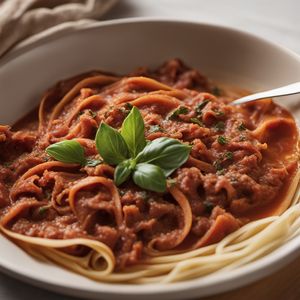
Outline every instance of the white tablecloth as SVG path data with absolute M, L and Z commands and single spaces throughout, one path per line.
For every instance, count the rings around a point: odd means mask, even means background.
M 210 22 L 232 26 L 251 32 L 283 45 L 300 54 L 300 0 L 202 0 L 121 0 L 119 4 L 106 16 L 106 19 L 129 17 L 150 16 L 156 16 L 175 17 L 201 21 Z M 59 295 L 39 289 L 0 274 L 0 300 L 31 300 L 35 299 L 50 300 L 58 299 L 63 300 L 71 300 L 76 298 Z

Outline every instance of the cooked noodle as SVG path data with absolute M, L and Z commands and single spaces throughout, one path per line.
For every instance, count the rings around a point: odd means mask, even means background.
M 1 231 L 29 254 L 43 261 L 52 262 L 92 279 L 104 282 L 148 283 L 181 281 L 238 268 L 263 256 L 300 234 L 300 205 L 298 133 L 294 120 L 288 112 L 268 100 L 254 106 L 234 108 L 227 104 L 231 99 L 225 96 L 216 97 L 212 94 L 213 86 L 194 70 L 188 69 L 178 61 L 172 61 L 156 72 L 146 71 L 145 76 L 118 77 L 94 72 L 65 81 L 46 93 L 39 107 L 39 123 L 34 125 L 27 119 L 16 124 L 12 132 L 6 125 L 0 128 L 1 163 L 0 184 Z M 193 145 L 190 157 L 183 167 L 174 173 L 175 184 L 169 184 L 166 194 L 148 193 L 146 199 L 142 199 L 144 192 L 130 182 L 118 188 L 113 181 L 114 167 L 104 164 L 93 167 L 87 167 L 48 160 L 44 150 L 50 144 L 68 139 L 75 139 L 84 147 L 86 155 L 93 158 L 99 158 L 93 139 L 97 128 L 102 120 L 119 129 L 128 105 L 139 107 L 143 115 L 146 126 L 146 139 L 153 140 L 162 136 L 169 136 Z M 176 109 L 182 105 L 192 108 L 200 104 L 202 110 L 198 116 L 203 124 L 191 123 L 196 114 L 182 114 L 176 121 L 166 118 Z M 215 140 L 221 132 L 231 137 L 225 150 Z M 242 119 L 248 128 L 240 127 L 240 133 L 236 128 Z M 151 131 L 151 126 L 162 126 L 161 130 Z M 213 208 L 206 207 L 208 199 Z

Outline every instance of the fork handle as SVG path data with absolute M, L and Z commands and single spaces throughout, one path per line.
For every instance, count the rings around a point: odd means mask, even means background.
M 268 98 L 278 97 L 283 96 L 296 94 L 300 93 L 300 82 L 298 82 L 278 88 L 266 91 L 253 94 L 249 95 L 233 101 L 233 102 L 230 103 L 234 105 L 242 104 L 253 101 Z

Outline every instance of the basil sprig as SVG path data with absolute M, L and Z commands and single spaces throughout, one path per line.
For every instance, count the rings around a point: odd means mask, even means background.
M 147 142 L 144 135 L 145 125 L 140 111 L 135 107 L 133 107 L 123 123 L 120 131 L 119 131 L 104 123 L 99 126 L 95 140 L 97 150 L 105 163 L 116 166 L 114 173 L 114 180 L 117 186 L 121 185 L 131 177 L 136 185 L 144 189 L 158 192 L 162 192 L 166 191 L 167 182 L 166 178 L 187 161 L 191 148 L 190 146 L 181 143 L 175 139 L 164 137 Z M 84 150 L 78 142 L 73 140 L 56 143 L 50 146 L 46 149 L 47 153 L 56 159 L 68 163 L 77 163 L 83 165 L 93 165 L 94 161 L 92 163 L 84 157 Z

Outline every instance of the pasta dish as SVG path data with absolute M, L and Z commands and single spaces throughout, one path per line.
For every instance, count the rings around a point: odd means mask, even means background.
M 93 71 L 60 82 L 46 92 L 38 107 L 12 126 L 0 125 L 0 231 L 27 252 L 38 259 L 55 263 L 95 280 L 110 282 L 145 283 L 152 282 L 170 282 L 194 278 L 251 261 L 273 249 L 297 231 L 292 224 L 300 214 L 294 195 L 299 181 L 298 163 L 299 159 L 299 135 L 295 121 L 288 111 L 268 99 L 245 105 L 234 106 L 229 103 L 239 96 L 239 92 L 217 86 L 196 70 L 188 67 L 178 59 L 172 59 L 157 69 L 140 68 L 125 76 Z

